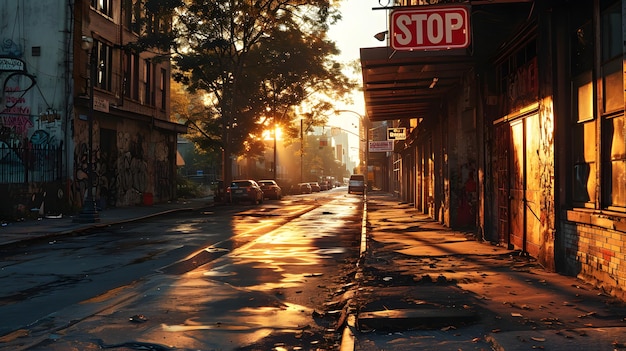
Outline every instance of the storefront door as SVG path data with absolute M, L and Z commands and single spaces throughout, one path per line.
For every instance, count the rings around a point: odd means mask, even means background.
M 536 257 L 539 253 L 540 243 L 540 197 L 541 193 L 539 176 L 540 162 L 538 153 L 539 147 L 539 118 L 537 112 L 510 123 L 511 140 L 510 149 L 508 153 L 510 170 L 509 177 L 509 217 L 510 243 L 517 249 Z

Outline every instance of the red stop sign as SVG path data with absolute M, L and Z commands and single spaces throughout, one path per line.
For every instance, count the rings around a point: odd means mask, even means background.
M 391 46 L 397 50 L 437 50 L 459 48 L 465 48 L 469 46 L 470 40 L 469 11 L 467 7 L 460 6 L 432 7 L 426 8 L 401 9 L 392 11 L 390 16 Z

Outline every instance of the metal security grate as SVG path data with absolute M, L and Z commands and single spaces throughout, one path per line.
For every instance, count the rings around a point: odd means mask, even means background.
M 63 162 L 62 151 L 60 147 L 46 145 L 46 146 L 31 145 L 25 146 L 12 146 L 5 143 L 0 143 L 0 184 L 13 183 L 48 182 L 57 180 L 62 177 Z

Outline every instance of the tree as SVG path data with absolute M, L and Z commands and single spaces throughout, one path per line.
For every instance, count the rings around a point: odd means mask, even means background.
M 195 145 L 193 153 L 184 155 L 187 163 L 186 168 L 191 167 L 193 171 L 200 169 L 208 170 L 215 168 L 216 164 L 221 166 L 221 130 L 218 116 L 205 101 L 203 94 L 189 92 L 183 84 L 174 82 L 171 86 L 170 93 L 171 110 L 174 118 L 179 122 L 187 125 L 189 131 L 183 137 Z
M 303 104 L 323 106 L 330 110 L 330 101 L 343 97 L 354 85 L 341 71 L 341 65 L 331 60 L 338 52 L 336 45 L 326 37 L 326 30 L 340 17 L 330 0 L 230 0 L 219 1 L 189 0 L 183 2 L 175 0 L 146 0 L 149 18 L 171 15 L 174 19 L 171 34 L 148 32 L 139 39 L 134 47 L 144 50 L 156 48 L 171 54 L 175 68 L 174 79 L 186 85 L 191 92 L 201 91 L 206 93 L 211 112 L 207 118 L 215 116 L 221 130 L 221 144 L 223 152 L 223 179 L 228 183 L 232 178 L 232 162 L 231 155 L 255 151 L 255 137 L 268 123 L 283 124 L 295 118 L 295 107 Z
M 307 171 L 303 175 L 304 181 L 315 181 L 324 176 L 332 176 L 338 179 L 343 178 L 345 167 L 337 158 L 335 153 L 336 149 L 327 143 L 329 138 L 327 134 L 308 134 L 304 142 L 303 155 L 304 169 Z

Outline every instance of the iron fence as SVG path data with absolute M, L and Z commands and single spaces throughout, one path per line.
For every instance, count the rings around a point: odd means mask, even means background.
M 63 174 L 63 153 L 61 147 L 47 145 L 43 146 L 36 145 L 18 146 L 12 146 L 5 143 L 0 144 L 0 184 L 13 184 L 35 182 L 51 182 L 62 178 Z

